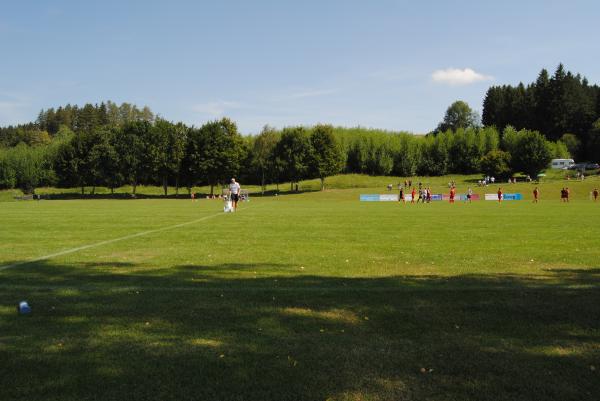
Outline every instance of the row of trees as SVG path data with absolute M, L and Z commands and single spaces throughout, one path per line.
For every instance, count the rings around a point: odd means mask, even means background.
M 31 146 L 21 143 L 14 147 L 8 148 L 0 148 L 0 188 L 20 188 L 26 193 L 32 193 L 36 187 L 44 185 L 52 185 L 57 182 L 57 178 L 53 163 L 56 157 L 58 148 L 63 144 L 63 138 L 56 138 L 51 144 L 36 146 Z
M 520 172 L 534 176 L 546 167 L 552 157 L 570 157 L 566 146 L 562 141 L 552 142 L 536 132 L 506 127 L 501 133 L 493 127 L 450 130 L 433 135 L 423 136 L 358 128 L 335 128 L 326 124 L 312 127 L 290 127 L 278 130 L 266 126 L 258 136 L 241 136 L 233 122 L 227 118 L 209 122 L 198 128 L 172 123 L 161 119 L 132 121 L 116 126 L 103 126 L 91 131 L 75 132 L 65 126 L 61 127 L 48 143 L 29 145 L 22 143 L 15 147 L 0 149 L 0 188 L 19 188 L 31 193 L 37 186 L 86 187 L 104 186 L 112 189 L 127 184 L 132 186 L 134 194 L 138 185 L 162 185 L 166 196 L 168 186 L 191 188 L 196 185 L 210 185 L 212 193 L 215 186 L 227 183 L 231 176 L 239 177 L 244 183 L 265 185 L 272 183 L 290 182 L 292 186 L 302 179 L 319 178 L 323 187 L 328 176 L 343 172 L 376 175 L 412 176 L 417 175 L 442 175 L 450 173 L 484 173 L 501 177 Z
M 99 104 L 86 104 L 82 107 L 68 104 L 64 107 L 52 108 L 40 111 L 36 123 L 39 129 L 47 131 L 52 135 L 58 132 L 61 126 L 65 126 L 75 132 L 89 132 L 103 126 L 117 127 L 133 121 L 143 121 L 150 122 L 154 120 L 155 116 L 149 107 L 145 106 L 140 109 L 135 105 L 124 102 L 120 106 L 110 100 Z
M 374 131 L 336 129 L 346 150 L 347 160 L 344 172 L 378 175 L 394 175 L 407 177 L 415 175 L 434 176 L 456 173 L 466 174 L 481 173 L 504 177 L 518 173 L 523 173 L 534 176 L 547 167 L 552 158 L 570 157 L 565 143 L 549 141 L 539 133 L 526 130 L 517 130 L 509 126 L 502 133 L 493 127 L 474 127 L 440 132 L 435 135 L 417 136 L 405 133 L 393 134 Z M 504 168 L 496 168 L 488 161 L 498 152 L 502 152 Z
M 198 128 L 173 123 L 160 119 L 153 121 L 134 121 L 112 127 L 104 126 L 93 130 L 76 133 L 63 125 L 49 143 L 30 145 L 22 143 L 10 148 L 0 148 L 0 188 L 19 188 L 30 194 L 37 186 L 56 185 L 62 187 L 81 187 L 83 192 L 85 187 L 105 186 L 111 189 L 127 184 L 132 186 L 134 195 L 139 184 L 163 185 L 165 196 L 169 185 L 175 185 L 177 193 L 181 184 L 189 189 L 195 185 L 210 185 L 212 194 L 215 186 L 228 182 L 229 178 L 241 174 L 246 182 L 261 183 L 264 187 L 267 183 L 289 181 L 293 183 L 308 177 L 319 177 L 324 185 L 325 177 L 342 171 L 344 158 L 331 126 L 321 125 L 312 128 L 296 127 L 277 131 L 267 127 L 259 137 L 242 137 L 230 119 L 209 122 Z
M 536 81 L 526 86 L 521 83 L 517 86 L 492 86 L 487 92 L 483 105 L 482 122 L 484 126 L 495 126 L 501 129 L 509 125 L 521 129 L 527 129 L 539 131 L 551 140 L 563 139 L 568 145 L 574 157 L 596 161 L 600 152 L 600 86 L 590 85 L 587 79 L 565 70 L 561 63 L 551 77 L 545 69 L 541 71 Z
M 130 122 L 139 121 L 153 122 L 156 118 L 151 109 L 145 106 L 140 109 L 136 106 L 128 103 L 117 104 L 111 101 L 98 104 L 86 104 L 82 107 L 68 104 L 64 107 L 52 108 L 41 110 L 35 122 L 14 126 L 0 127 L 0 147 L 11 147 L 21 143 L 32 145 L 48 144 L 53 136 L 57 134 L 60 129 L 65 127 L 76 133 L 94 131 L 103 127 L 120 127 Z

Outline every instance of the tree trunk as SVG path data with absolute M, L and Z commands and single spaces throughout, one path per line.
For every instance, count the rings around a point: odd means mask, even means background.
M 175 193 L 176 198 L 178 197 L 179 189 L 179 178 L 177 175 L 176 180 L 176 184 L 175 182 L 176 188 L 176 195 Z
M 111 186 L 110 188 L 111 192 L 111 195 L 114 195 L 114 187 Z
M 91 192 L 92 195 L 96 194 L 95 193 L 95 186 L 93 186 Z
M 324 191 L 325 187 L 324 183 L 325 179 L 323 176 L 321 179 L 321 191 Z
M 291 188 L 290 191 L 293 192 L 294 190 L 294 185 L 293 181 L 289 184 L 291 184 Z
M 163 186 L 164 194 L 165 198 L 167 196 L 168 188 L 167 183 L 168 185 L 168 180 L 166 175 L 164 175 L 163 178 Z
M 81 189 L 81 194 L 84 195 L 84 186 L 82 186 Z
M 132 191 L 134 196 L 136 195 L 137 182 L 136 181 L 133 185 Z
M 210 190 L 211 198 L 214 194 L 214 184 L 211 184 L 210 186 Z
M 262 194 L 264 197 L 265 187 L 265 178 L 264 169 L 262 170 L 261 187 Z

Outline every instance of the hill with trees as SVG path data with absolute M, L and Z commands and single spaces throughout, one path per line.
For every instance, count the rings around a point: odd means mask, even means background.
M 123 103 L 119 105 L 110 101 L 82 106 L 68 105 L 40 111 L 37 121 L 16 126 L 0 127 L 0 189 L 19 188 L 28 194 L 40 186 L 91 187 L 101 186 L 115 188 L 126 184 L 132 186 L 134 195 L 138 184 L 163 186 L 165 196 L 169 186 L 190 188 L 196 185 L 218 186 L 226 183 L 234 175 L 244 182 L 262 185 L 287 182 L 293 184 L 303 179 L 319 178 L 324 189 L 327 177 L 339 173 L 406 176 L 484 173 L 503 178 L 522 173 L 533 177 L 545 169 L 552 158 L 584 157 L 596 162 L 600 156 L 600 89 L 580 76 L 567 72 L 561 64 L 551 78 L 544 69 L 535 83 L 525 86 L 494 86 L 488 90 L 484 103 L 482 125 L 477 114 L 463 100 L 451 104 L 436 131 L 424 136 L 358 127 L 344 128 L 327 125 L 286 127 L 280 130 L 267 126 L 256 136 L 241 136 L 234 122 L 226 118 L 207 122 L 198 128 L 158 118 L 150 108 Z
M 560 139 L 567 145 L 573 157 L 596 161 L 600 154 L 600 86 L 591 85 L 586 78 L 568 71 L 560 64 L 552 76 L 543 68 L 536 81 L 525 86 L 522 82 L 515 87 L 508 85 L 490 87 L 486 94 L 483 105 L 482 122 L 484 126 L 495 126 L 502 130 L 508 125 L 519 129 L 527 129 L 539 132 L 549 139 L 555 141 Z

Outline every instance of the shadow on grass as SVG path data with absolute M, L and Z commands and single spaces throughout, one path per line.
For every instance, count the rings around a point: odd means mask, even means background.
M 73 192 L 65 192 L 63 193 L 41 194 L 40 197 L 41 200 L 83 200 L 87 199 L 100 200 L 124 200 L 147 199 L 190 199 L 190 194 L 184 193 L 163 195 L 159 194 L 147 194 L 139 193 L 135 195 L 128 193 L 113 193 L 84 194 Z M 204 199 L 208 194 L 200 193 L 196 193 L 197 199 Z
M 83 200 L 87 199 L 98 200 L 124 200 L 147 199 L 190 199 L 190 194 L 184 193 L 163 195 L 161 194 L 147 194 L 139 193 L 134 196 L 130 193 L 112 193 L 83 194 L 75 192 L 65 192 L 63 193 L 39 194 L 40 200 Z M 296 195 L 306 193 L 321 192 L 316 189 L 302 189 L 298 191 L 290 191 L 289 189 L 280 191 L 274 190 L 265 191 L 265 193 L 257 192 L 250 193 L 250 197 L 267 197 L 291 195 Z M 198 200 L 206 199 L 211 194 L 207 193 L 196 192 L 195 195 Z
M 46 262 L 0 273 L 0 400 L 80 400 L 103 399 L 144 400 L 364 400 L 596 400 L 600 390 L 600 268 L 549 270 L 538 276 L 497 275 L 441 276 L 400 276 L 380 278 L 340 278 L 304 274 L 290 265 L 239 264 L 182 266 L 149 270 L 132 263 L 65 266 Z M 17 317 L 12 306 L 26 297 L 35 311 L 28 317 Z

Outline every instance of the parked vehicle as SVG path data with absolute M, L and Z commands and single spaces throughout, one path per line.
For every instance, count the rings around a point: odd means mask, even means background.
M 570 169 L 568 170 L 591 170 L 600 169 L 600 165 L 598 163 L 594 163 L 584 162 L 585 163 L 580 163 L 574 164 L 568 168 Z
M 572 159 L 552 159 L 551 164 L 551 168 L 554 169 L 568 169 L 575 164 L 574 160 Z

